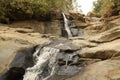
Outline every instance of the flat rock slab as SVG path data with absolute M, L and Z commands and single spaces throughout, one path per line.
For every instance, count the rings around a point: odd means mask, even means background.
M 79 74 L 74 77 L 73 77 L 69 79 L 65 79 L 68 80 L 120 80 L 120 60 L 107 60 L 99 62 L 98 62 L 90 65 L 86 67 L 83 69 L 82 70 Z

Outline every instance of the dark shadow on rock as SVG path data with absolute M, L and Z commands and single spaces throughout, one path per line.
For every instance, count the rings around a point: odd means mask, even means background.
M 25 69 L 16 67 L 13 67 L 9 69 L 1 78 L 1 80 L 23 80 L 23 76 L 25 73 Z
M 30 48 L 19 51 L 16 55 L 14 59 L 10 65 L 10 68 L 15 67 L 20 67 L 24 69 L 28 68 L 29 67 L 33 66 L 33 54 L 35 50 L 35 49 L 37 46 Z
M 16 55 L 14 59 L 10 65 L 9 64 L 9 69 L 5 71 L 3 72 L 5 73 L 0 74 L 0 80 L 22 80 L 23 78 L 24 73 L 25 75 L 25 69 L 29 67 L 32 67 L 33 65 L 33 54 L 36 48 L 37 47 L 39 46 L 34 46 L 34 47 L 26 49 L 19 50 Z

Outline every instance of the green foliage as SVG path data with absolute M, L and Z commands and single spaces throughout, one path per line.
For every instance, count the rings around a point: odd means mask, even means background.
M 98 14 L 102 16 L 106 16 L 104 17 L 116 15 L 119 13 L 120 9 L 120 0 L 98 0 L 93 3 L 94 7 L 94 10 L 93 11 Z
M 0 0 L 0 20 L 7 20 L 5 19 L 18 20 L 35 18 L 39 18 L 41 17 L 45 18 L 46 14 L 50 13 L 49 12 L 49 11 L 57 9 L 61 9 L 59 10 L 64 11 L 71 9 L 69 8 L 72 8 L 72 2 L 76 0 Z

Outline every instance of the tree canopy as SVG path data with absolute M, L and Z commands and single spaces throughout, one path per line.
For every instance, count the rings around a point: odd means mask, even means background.
M 29 18 L 27 19 L 34 17 L 45 17 L 47 13 L 51 10 L 53 10 L 58 9 L 62 11 L 66 11 L 73 8 L 73 5 L 72 5 L 75 0 L 0 0 L 0 20 L 5 19 L 5 20 L 8 19 L 12 19 L 14 20 L 24 18 L 22 19 L 27 18 Z
M 93 3 L 94 7 L 94 10 L 93 11 L 98 14 L 105 17 L 116 15 L 119 13 L 120 9 L 120 0 L 98 0 Z

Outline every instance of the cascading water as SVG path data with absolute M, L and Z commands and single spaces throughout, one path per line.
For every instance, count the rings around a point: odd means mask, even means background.
M 68 25 L 68 21 L 67 18 L 66 18 L 64 13 L 62 13 L 64 21 L 64 26 L 67 33 L 67 37 L 70 38 L 68 37 L 72 37 L 72 34 L 70 29 Z
M 54 40 L 54 41 L 48 44 L 37 45 L 37 46 L 30 48 L 29 49 L 18 52 L 15 58 L 11 64 L 10 69 L 0 76 L 0 80 L 65 80 L 70 77 L 76 74 L 80 71 L 81 68 L 79 64 L 80 60 L 79 52 L 80 48 L 72 44 L 73 43 L 69 40 Z
M 24 79 L 22 80 L 47 80 L 55 74 L 56 70 L 55 71 L 56 67 L 56 63 L 57 65 L 56 61 L 57 57 L 56 59 L 58 52 L 59 54 L 59 49 L 58 49 L 47 47 L 42 48 L 44 49 L 38 48 L 33 55 L 33 57 L 34 57 L 36 61 L 35 60 L 35 65 L 32 67 L 27 68 L 26 72 L 24 76 Z

